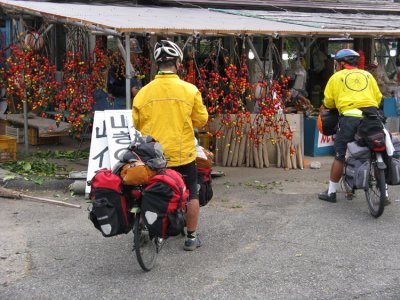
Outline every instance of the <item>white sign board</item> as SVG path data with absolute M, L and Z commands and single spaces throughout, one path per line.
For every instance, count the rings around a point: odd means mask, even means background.
M 326 136 L 318 132 L 318 143 L 317 147 L 319 148 L 323 147 L 332 146 L 334 145 L 335 137 L 335 135 L 331 136 Z
M 110 164 L 111 168 L 119 161 L 118 157 L 121 152 L 127 149 L 130 143 L 130 138 L 128 126 L 128 119 L 133 118 L 130 111 L 129 116 L 116 110 L 104 110 L 105 117 L 105 121 L 107 134 L 107 139 L 110 157 Z
M 107 110 L 105 111 L 96 111 L 94 117 L 89 158 L 87 176 L 87 181 L 90 181 L 93 177 L 96 171 L 103 168 L 111 169 L 118 160 L 119 153 L 127 148 L 136 135 L 141 135 L 140 132 L 134 129 L 131 110 Z M 90 191 L 90 186 L 86 185 L 86 194 L 88 195 Z

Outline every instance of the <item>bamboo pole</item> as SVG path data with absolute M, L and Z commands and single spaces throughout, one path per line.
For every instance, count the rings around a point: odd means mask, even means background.
M 294 146 L 295 153 L 291 154 L 290 155 L 292 167 L 292 169 L 297 169 L 297 165 L 296 154 L 296 150 Z M 290 148 L 289 149 L 290 151 Z
M 245 154 L 247 139 L 247 134 L 245 130 L 244 133 L 240 142 L 238 155 L 238 159 L 237 166 L 241 167 L 245 158 Z
M 249 166 L 252 167 L 254 166 L 254 154 L 253 150 L 254 146 L 254 142 L 252 141 L 250 141 L 249 150 Z
M 296 153 L 297 163 L 300 169 L 303 169 L 304 167 L 303 160 L 302 149 L 300 144 L 298 144 L 296 149 Z
M 260 168 L 259 156 L 258 151 L 259 144 L 253 144 L 253 153 L 254 161 L 254 165 L 256 168 Z
M 246 163 L 246 167 L 250 167 L 250 142 L 247 138 L 245 145 L 245 153 Z
M 281 163 L 281 152 L 279 142 L 278 140 L 275 144 L 276 148 L 277 158 L 276 162 L 277 160 L 276 167 L 279 168 L 280 168 L 282 164 Z
M 232 166 L 233 158 L 236 148 L 237 140 L 237 136 L 236 136 L 234 128 L 232 128 L 231 140 L 229 149 L 227 162 L 227 166 Z
M 228 128 L 227 133 L 225 137 L 225 142 L 223 146 L 222 162 L 222 166 L 227 166 L 228 157 L 230 148 L 230 144 L 232 132 L 232 128 Z
M 264 166 L 268 168 L 270 165 L 268 154 L 268 150 L 267 141 L 265 140 L 263 144 L 263 156 Z
M 285 141 L 285 149 L 286 153 L 287 165 L 287 169 L 292 169 L 292 164 L 290 154 L 290 146 L 288 141 Z
M 262 142 L 258 144 L 258 149 L 257 147 L 258 152 L 259 166 L 259 168 L 263 168 L 264 167 L 263 152 L 263 147 L 264 141 L 262 141 Z
M 215 157 L 215 164 L 218 165 L 221 163 L 221 157 L 220 159 L 221 154 L 222 140 L 223 138 L 219 136 L 217 136 L 216 139 Z
M 238 161 L 239 152 L 241 140 L 243 139 L 243 130 L 241 130 L 241 136 L 237 137 L 236 138 L 234 151 L 231 166 L 235 167 L 238 166 L 239 166 Z
M 39 197 L 31 196 L 12 190 L 2 187 L 0 187 L 0 197 L 6 198 L 17 199 L 23 200 L 23 198 L 27 198 L 30 200 L 38 201 L 40 202 L 59 205 L 76 208 L 81 208 L 81 206 L 75 204 L 69 203 L 62 201 L 55 200 Z

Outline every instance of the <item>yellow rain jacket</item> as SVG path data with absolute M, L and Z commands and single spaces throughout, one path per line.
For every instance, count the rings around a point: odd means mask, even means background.
M 351 69 L 343 69 L 332 75 L 328 82 L 324 92 L 324 106 L 330 109 L 337 108 L 340 114 L 347 116 L 352 116 L 361 117 L 361 111 L 357 108 L 374 107 L 378 108 L 382 99 L 382 95 L 375 79 L 370 73 L 361 69 L 353 68 Z
M 194 85 L 182 80 L 175 73 L 165 73 L 156 75 L 155 79 L 141 89 L 134 99 L 132 113 L 135 128 L 139 130 L 143 135 L 150 135 L 161 143 L 168 162 L 169 167 L 181 166 L 190 163 L 196 159 L 196 153 L 194 131 L 194 127 L 203 127 L 208 122 L 208 113 L 199 91 Z

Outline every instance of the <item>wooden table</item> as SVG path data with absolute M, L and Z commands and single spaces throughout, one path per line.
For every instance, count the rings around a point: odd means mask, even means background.
M 69 135 L 70 123 L 62 122 L 57 126 L 56 122 L 52 119 L 42 118 L 32 114 L 28 114 L 28 138 L 29 144 L 34 145 L 53 143 L 58 143 L 61 136 L 65 136 Z M 23 114 L 0 114 L 0 134 L 7 134 L 6 130 L 8 126 L 17 127 L 17 133 L 20 129 L 23 133 L 24 119 Z

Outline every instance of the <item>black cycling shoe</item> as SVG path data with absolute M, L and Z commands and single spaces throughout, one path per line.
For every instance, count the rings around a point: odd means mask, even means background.
M 385 197 L 384 204 L 384 206 L 387 206 L 391 204 L 391 202 L 388 197 Z
M 336 193 L 334 193 L 328 194 L 328 190 L 327 190 L 323 192 L 318 194 L 318 198 L 321 200 L 333 203 L 336 203 Z

